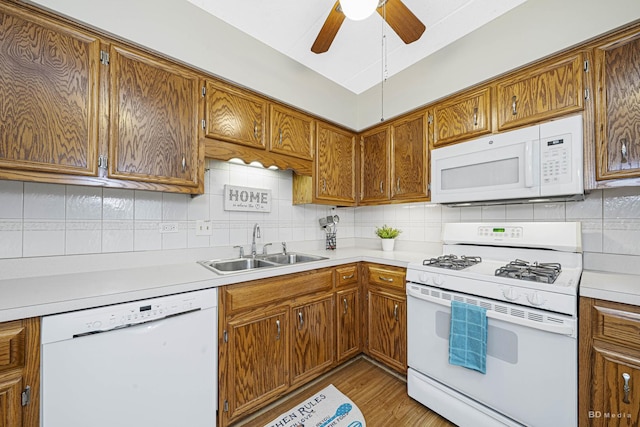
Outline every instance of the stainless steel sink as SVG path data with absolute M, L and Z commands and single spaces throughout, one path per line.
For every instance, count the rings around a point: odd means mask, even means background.
M 328 259 L 327 257 L 296 253 L 261 255 L 254 257 L 248 257 L 229 259 L 224 259 L 204 261 L 199 261 L 200 264 L 219 274 L 227 274 L 257 269 L 282 266 Z

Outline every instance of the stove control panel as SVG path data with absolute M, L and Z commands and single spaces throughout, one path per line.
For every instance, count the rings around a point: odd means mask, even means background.
M 508 240 L 515 239 L 513 240 L 522 239 L 523 231 L 522 227 L 512 226 L 499 227 L 491 226 L 479 226 L 478 229 L 478 237 L 485 238 L 497 240 Z

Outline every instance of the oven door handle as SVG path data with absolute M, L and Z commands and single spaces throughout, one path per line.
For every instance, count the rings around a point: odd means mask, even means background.
M 538 322 L 497 312 L 493 310 L 487 310 L 486 317 L 493 319 L 515 324 L 552 333 L 570 336 L 573 336 L 574 332 L 574 325 L 556 325 Z M 451 302 L 448 300 L 444 300 L 427 295 L 425 295 L 408 287 L 407 290 L 407 295 L 421 300 L 441 305 L 447 307 L 451 308 Z

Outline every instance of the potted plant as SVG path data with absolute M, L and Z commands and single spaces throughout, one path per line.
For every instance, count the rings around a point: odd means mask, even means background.
M 390 227 L 385 224 L 381 227 L 376 227 L 375 234 L 381 239 L 382 247 L 383 251 L 393 251 L 395 242 L 395 239 L 402 231 L 396 228 Z

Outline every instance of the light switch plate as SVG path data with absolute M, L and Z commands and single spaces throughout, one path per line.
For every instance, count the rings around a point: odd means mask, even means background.
M 198 236 L 208 236 L 212 235 L 212 225 L 210 220 L 199 220 L 197 221 L 196 222 L 196 233 L 194 233 Z

